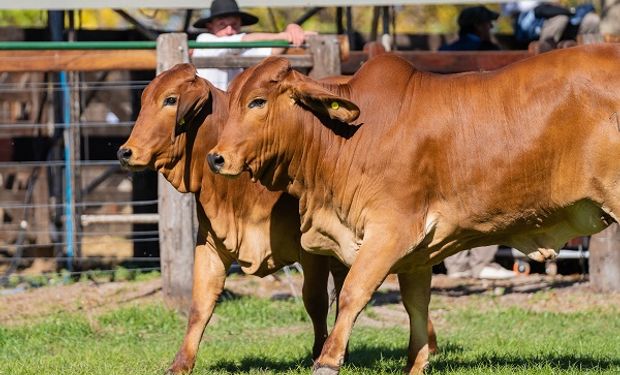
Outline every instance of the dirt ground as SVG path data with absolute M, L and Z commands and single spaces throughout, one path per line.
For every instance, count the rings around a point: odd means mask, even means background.
M 583 276 L 556 276 L 530 275 L 507 281 L 486 281 L 471 279 L 454 279 L 441 275 L 433 275 L 431 315 L 436 324 L 441 325 L 443 316 L 450 309 L 473 303 L 480 309 L 491 309 L 497 306 L 518 306 L 537 311 L 581 311 L 600 309 L 620 312 L 620 293 L 596 293 Z M 125 305 L 162 301 L 161 278 L 149 281 L 115 282 L 100 283 L 84 282 L 63 286 L 51 286 L 10 294 L 5 291 L 0 294 L 0 323 L 10 325 L 32 322 L 58 312 L 81 312 L 90 316 Z M 253 276 L 231 275 L 227 281 L 224 297 L 250 295 L 275 299 L 296 297 L 300 295 L 302 278 L 299 274 L 287 275 L 280 273 L 262 279 Z M 372 303 L 372 313 L 362 314 L 359 324 L 374 326 L 407 325 L 408 319 L 400 300 L 396 278 L 391 275 L 375 294 Z

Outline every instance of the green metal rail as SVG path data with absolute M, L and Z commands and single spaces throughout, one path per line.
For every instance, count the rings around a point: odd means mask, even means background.
M 149 49 L 156 49 L 157 42 L 153 41 L 86 41 L 64 42 L 33 41 L 27 42 L 0 42 L 0 50 L 107 50 L 118 49 L 122 50 Z M 188 47 L 192 49 L 215 48 L 283 48 L 290 47 L 289 43 L 284 40 L 275 40 L 273 41 L 235 42 L 204 42 L 188 41 Z

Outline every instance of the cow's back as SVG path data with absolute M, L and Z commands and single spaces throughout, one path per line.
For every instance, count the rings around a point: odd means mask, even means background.
M 470 237 L 486 233 L 489 243 L 515 241 L 515 247 L 524 246 L 525 237 L 538 237 L 537 243 L 528 243 L 528 247 L 557 247 L 579 228 L 592 234 L 605 226 L 604 213 L 598 209 L 606 202 L 617 198 L 614 187 L 620 185 L 620 170 L 610 156 L 620 154 L 620 129 L 615 119 L 620 108 L 620 75 L 610 73 L 620 71 L 620 50 L 617 46 L 599 47 L 560 51 L 526 60 L 495 72 L 445 76 L 425 75 L 423 84 L 425 96 L 413 101 L 411 109 L 403 118 L 416 118 L 413 128 L 403 127 L 401 137 L 417 137 L 407 161 L 418 181 L 426 182 L 425 192 L 432 191 L 428 215 L 444 225 L 434 229 L 438 232 L 437 241 L 443 234 L 471 231 Z M 420 167 L 421 159 L 432 165 Z M 516 233 L 522 233 L 518 239 L 510 238 Z M 609 208 L 604 211 L 614 215 Z
M 493 72 L 439 75 L 415 71 L 408 63 L 386 56 L 385 64 L 370 64 L 352 79 L 350 96 L 362 110 L 357 131 L 347 141 L 338 141 L 325 148 L 327 154 L 318 159 L 317 171 L 330 171 L 326 178 L 339 202 L 335 212 L 325 212 L 323 189 L 312 189 L 302 199 L 315 229 L 309 232 L 335 231 L 348 234 L 339 241 L 339 248 L 357 248 L 355 237 L 364 232 L 362 226 L 374 215 L 390 217 L 386 212 L 408 210 L 427 219 L 423 226 L 428 233 L 433 232 L 427 243 L 452 251 L 481 243 L 512 243 L 521 248 L 557 247 L 578 231 L 595 232 L 605 225 L 600 207 L 609 196 L 612 184 L 620 185 L 620 168 L 610 167 L 613 159 L 608 156 L 620 154 L 620 128 L 615 119 L 620 108 L 620 75 L 609 73 L 620 71 L 620 49 L 614 45 L 564 50 L 532 58 Z M 608 187 L 605 192 L 592 186 L 597 180 Z M 346 216 L 348 233 L 340 222 Z M 522 241 L 529 236 L 536 239 L 526 244 Z M 329 165 L 331 160 L 338 160 L 339 166 Z

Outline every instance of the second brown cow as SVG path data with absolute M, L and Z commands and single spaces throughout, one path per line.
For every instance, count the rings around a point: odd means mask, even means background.
M 428 339 L 425 328 L 430 294 L 431 266 L 460 250 L 499 243 L 515 247 L 538 261 L 549 258 L 573 236 L 594 234 L 620 218 L 620 46 L 598 45 L 555 51 L 525 60 L 497 71 L 443 76 L 417 71 L 409 62 L 392 55 L 383 55 L 365 63 L 348 84 L 332 85 L 317 82 L 292 70 L 286 59 L 270 58 L 239 75 L 230 87 L 230 116 L 216 147 L 209 154 L 209 163 L 216 173 L 233 176 L 248 171 L 252 177 L 271 189 L 284 190 L 300 199 L 302 246 L 315 254 L 332 254 L 351 267 L 340 297 L 340 313 L 313 371 L 317 374 L 336 374 L 339 370 L 354 321 L 388 273 L 398 273 L 403 301 L 409 314 L 411 329 L 408 356 L 410 374 L 421 373 L 428 362 Z

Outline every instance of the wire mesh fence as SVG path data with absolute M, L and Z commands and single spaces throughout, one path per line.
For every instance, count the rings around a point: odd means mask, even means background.
M 32 43 L 7 43 L 0 46 L 3 51 L 0 61 L 0 138 L 0 285 L 7 285 L 16 275 L 33 274 L 55 278 L 60 271 L 65 277 L 76 278 L 95 269 L 110 271 L 121 265 L 140 271 L 150 271 L 159 266 L 159 246 L 157 186 L 156 172 L 128 173 L 121 170 L 115 154 L 129 134 L 139 111 L 141 90 L 153 79 L 157 56 L 154 52 L 131 50 L 155 48 L 155 41 L 132 47 L 128 43 L 70 42 L 52 46 L 50 42 Z M 230 66 L 249 62 L 224 60 L 202 62 L 206 66 Z M 224 44 L 188 42 L 190 48 L 222 48 Z M 309 56 L 291 56 L 302 67 L 314 66 Z M 288 47 L 287 41 L 269 41 L 263 47 Z M 236 43 L 225 47 L 257 47 L 257 43 Z
M 27 275 L 53 278 L 61 273 L 66 277 L 75 278 L 93 271 L 113 273 L 120 265 L 147 272 L 159 269 L 157 215 L 157 184 L 154 172 L 129 173 L 121 170 L 116 157 L 117 148 L 129 134 L 139 107 L 140 92 L 150 81 L 152 72 L 107 71 L 86 73 L 70 72 L 65 74 L 45 73 L 0 73 L 0 212 L 0 285 L 14 284 Z M 137 214 L 152 214 L 144 220 Z

